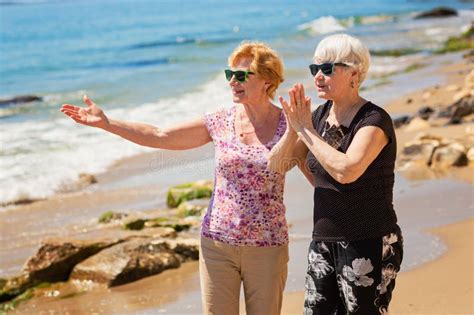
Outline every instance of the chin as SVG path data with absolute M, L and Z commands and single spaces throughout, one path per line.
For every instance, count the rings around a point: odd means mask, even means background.
M 234 96 L 233 98 L 233 102 L 236 103 L 241 103 L 242 102 L 240 98 Z
M 318 98 L 329 100 L 327 99 L 330 99 L 328 93 L 327 93 L 323 91 L 319 91 L 317 92 Z

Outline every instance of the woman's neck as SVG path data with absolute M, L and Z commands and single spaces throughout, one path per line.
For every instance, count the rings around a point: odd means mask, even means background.
M 242 114 L 246 115 L 251 122 L 258 125 L 262 122 L 263 122 L 269 119 L 273 110 L 273 104 L 268 100 L 264 101 L 261 102 L 263 103 L 242 104 L 243 106 L 242 111 L 246 111 Z
M 357 112 L 367 101 L 363 98 L 357 93 L 354 93 L 349 96 L 332 101 L 332 105 L 331 110 L 329 114 L 329 122 L 332 124 L 348 126 Z

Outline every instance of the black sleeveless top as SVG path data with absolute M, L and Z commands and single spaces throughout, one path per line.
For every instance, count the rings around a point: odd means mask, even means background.
M 320 106 L 312 113 L 312 120 L 314 128 L 325 141 L 338 150 L 345 153 L 359 129 L 368 126 L 375 126 L 383 130 L 388 137 L 389 141 L 376 158 L 356 181 L 346 184 L 338 183 L 323 167 L 309 150 L 307 157 L 308 166 L 315 179 L 313 222 L 314 220 L 313 239 L 331 241 L 353 241 L 381 237 L 399 229 L 397 223 L 397 219 L 393 206 L 394 166 L 396 157 L 396 138 L 391 118 L 387 112 L 380 107 L 370 102 L 363 105 L 359 110 L 348 127 L 330 128 L 326 121 L 332 104 L 330 101 Z

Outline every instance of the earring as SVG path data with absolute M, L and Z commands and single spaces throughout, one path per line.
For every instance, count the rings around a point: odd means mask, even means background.
M 354 81 L 351 81 L 350 86 L 351 84 L 351 88 L 354 88 L 355 86 Z

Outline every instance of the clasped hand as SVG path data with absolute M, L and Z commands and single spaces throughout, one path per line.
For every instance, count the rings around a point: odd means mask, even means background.
M 288 92 L 289 96 L 289 103 L 281 96 L 279 96 L 279 100 L 283 108 L 289 129 L 291 128 L 294 132 L 299 132 L 306 128 L 307 129 L 313 128 L 312 124 L 311 113 L 311 98 L 306 96 L 305 95 L 304 88 L 302 84 L 298 83 L 293 86 Z

